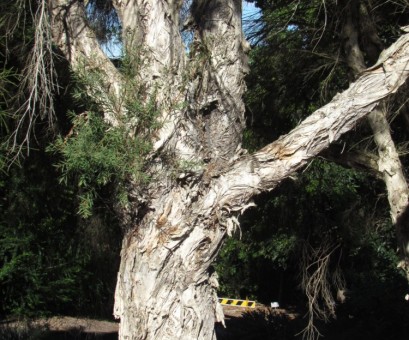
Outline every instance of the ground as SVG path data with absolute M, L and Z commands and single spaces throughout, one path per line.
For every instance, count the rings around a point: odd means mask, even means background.
M 94 320 L 85 318 L 65 317 L 54 317 L 26 322 L 16 320 L 0 323 L 0 338 L 7 340 L 28 338 L 43 339 L 100 339 L 109 340 L 117 339 L 118 323 L 107 321 Z M 255 308 L 249 308 L 233 306 L 223 306 L 226 320 L 226 329 L 220 324 L 216 324 L 217 338 L 221 340 L 238 339 L 267 339 L 273 337 L 279 339 L 285 339 L 289 335 L 287 326 L 289 322 L 297 319 L 298 315 L 282 309 L 273 309 L 260 305 Z M 37 337 L 33 337 L 34 332 L 41 335 Z M 19 336 L 15 336 L 18 332 Z

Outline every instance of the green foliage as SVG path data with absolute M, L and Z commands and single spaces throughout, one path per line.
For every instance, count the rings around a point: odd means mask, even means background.
M 125 54 L 122 61 L 121 70 L 125 80 L 120 98 L 113 98 L 101 85 L 103 76 L 98 69 L 82 69 L 74 77 L 76 81 L 76 87 L 73 95 L 79 106 L 86 106 L 90 110 L 78 115 L 71 113 L 72 129 L 66 137 L 59 137 L 48 150 L 62 155 L 61 159 L 57 166 L 61 172 L 61 182 L 68 183 L 70 179 L 74 179 L 80 190 L 80 203 L 78 211 L 82 217 L 91 217 L 93 206 L 99 190 L 109 185 L 113 186 L 119 203 L 126 204 L 125 186 L 127 181 L 131 180 L 142 185 L 147 182 L 149 178 L 144 172 L 146 157 L 152 148 L 150 136 L 160 126 L 157 119 L 159 112 L 156 103 L 156 97 L 155 93 L 148 95 L 139 84 L 136 77 L 137 69 L 141 65 L 137 54 Z M 111 126 L 99 112 L 101 108 L 108 111 L 117 120 L 117 126 Z M 123 108 L 122 113 L 117 113 L 119 107 Z
M 1 302 L 0 315 L 27 316 L 36 316 L 52 314 L 77 314 L 109 317 L 112 311 L 116 272 L 118 267 L 118 255 L 121 235 L 117 222 L 107 213 L 99 213 L 86 223 L 75 215 L 77 196 L 75 188 L 57 182 L 58 177 L 49 155 L 32 150 L 30 158 L 23 163 L 21 168 L 13 167 L 12 172 L 0 174 L 0 188 L 2 196 L 0 207 L 0 297 Z
M 79 247 L 73 242 L 71 230 L 75 220 L 69 212 L 72 195 L 66 188 L 62 188 L 54 181 L 55 175 L 50 167 L 42 163 L 44 159 L 41 154 L 32 150 L 31 162 L 22 163 L 20 168 L 11 164 L 12 152 L 9 146 L 18 135 L 11 135 L 15 126 L 16 96 L 19 86 L 18 82 L 21 76 L 22 62 L 26 57 L 25 53 L 32 41 L 31 15 L 24 12 L 25 1 L 2 1 L 0 5 L 0 154 L 0 299 L 0 314 L 27 315 L 40 315 L 58 307 L 63 309 L 76 299 L 78 293 L 76 283 L 80 280 L 87 257 L 78 255 Z M 17 16 L 23 22 L 16 22 Z M 25 9 L 30 10 L 32 3 Z M 38 135 L 37 143 L 41 139 Z
M 0 273 L 0 282 L 3 288 L 1 292 L 3 302 L 7 312 L 16 315 L 33 315 L 37 316 L 75 300 L 78 293 L 78 287 L 76 283 L 83 279 L 83 273 L 84 262 L 88 259 L 79 257 L 71 240 L 64 239 L 61 234 L 57 233 L 52 237 L 44 239 L 38 239 L 45 230 L 40 230 L 35 233 L 29 230 L 27 225 L 12 226 L 12 230 L 3 227 L 0 242 L 0 254 L 4 259 Z M 40 221 L 40 225 L 35 227 L 44 229 L 48 232 L 56 231 L 59 226 L 50 221 Z M 60 247 L 60 251 L 50 253 L 49 248 Z
M 29 155 L 20 159 L 20 167 L 13 163 L 10 168 L 10 141 L 21 136 L 10 136 L 18 121 L 15 110 L 18 105 L 19 78 L 22 73 L 33 42 L 32 10 L 35 14 L 36 2 L 30 2 L 26 13 L 17 6 L 29 4 L 25 1 L 1 1 L 0 10 L 0 233 L 0 315 L 27 316 L 38 316 L 50 314 L 70 314 L 100 317 L 111 317 L 116 276 L 118 267 L 121 232 L 105 198 L 113 191 L 121 205 L 127 204 L 126 181 L 131 180 L 143 184 L 148 178 L 143 172 L 144 158 L 151 149 L 149 138 L 158 126 L 156 118 L 158 114 L 155 94 L 147 94 L 128 73 L 127 60 L 123 63 L 121 71 L 127 82 L 120 97 L 121 102 L 115 101 L 101 85 L 103 78 L 96 65 L 94 69 L 82 69 L 75 75 L 70 75 L 63 62 L 56 60 L 61 69 L 59 85 L 69 90 L 56 96 L 58 120 L 58 126 L 65 137 L 58 138 L 45 154 L 44 150 L 50 139 L 49 127 L 39 118 L 34 125 L 35 137 Z M 119 123 L 117 128 L 110 127 L 104 120 L 101 112 L 106 110 L 115 115 L 119 106 L 126 108 L 126 115 L 116 117 Z M 76 210 L 83 216 L 89 217 L 86 221 L 78 217 Z M 70 110 L 75 111 L 67 119 L 66 113 Z M 67 87 L 68 78 L 73 79 Z M 22 22 L 16 22 L 17 16 Z
M 302 245 L 307 244 L 316 249 L 324 240 L 340 246 L 331 256 L 329 270 L 341 265 L 347 283 L 361 298 L 362 305 L 368 305 L 370 309 L 360 306 L 360 318 L 374 306 L 373 299 L 389 286 L 396 290 L 381 300 L 386 303 L 396 300 L 397 294 L 403 294 L 402 285 L 403 279 L 396 268 L 395 237 L 389 218 L 387 199 L 377 195 L 385 190 L 383 185 L 366 174 L 352 170 L 321 160 L 315 160 L 294 179 L 285 181 L 270 194 L 264 194 L 256 200 L 258 207 L 248 211 L 242 218 L 242 238 L 227 240 L 216 265 L 221 278 L 221 289 L 224 295 L 241 296 L 249 294 L 264 302 L 278 300 L 282 303 L 302 304 L 304 297 L 296 294 L 299 284 L 300 262 Z M 350 80 L 344 57 L 342 29 L 344 22 L 344 7 L 347 3 L 332 1 L 325 2 L 325 7 L 321 1 L 284 1 L 255 0 L 256 5 L 262 9 L 262 15 L 255 24 L 249 41 L 256 42 L 250 54 L 251 69 L 247 79 L 248 92 L 245 97 L 248 127 L 244 134 L 243 145 L 252 152 L 291 130 L 300 121 L 329 100 L 332 96 L 346 88 Z M 363 1 L 359 4 L 369 6 L 385 47 L 396 38 L 397 23 L 407 19 L 407 14 L 398 9 L 398 3 Z M 353 145 L 362 145 L 363 134 L 368 132 L 362 129 L 344 136 L 342 141 Z M 394 138 L 408 140 L 401 121 L 394 126 Z M 360 36 L 360 43 L 365 43 L 365 37 Z M 373 61 L 366 55 L 368 66 Z
M 256 225 L 249 225 L 243 224 L 243 228 L 246 228 L 241 239 L 235 238 L 231 238 L 227 240 L 219 255 L 216 265 L 216 269 L 221 278 L 221 286 L 219 290 L 219 295 L 225 296 L 256 299 L 260 301 L 267 302 L 275 293 L 271 291 L 272 287 L 277 286 L 274 281 L 278 281 L 271 276 L 278 271 L 286 269 L 296 249 L 297 241 L 294 235 L 289 235 L 283 230 L 278 230 L 274 234 L 263 228 L 267 227 L 260 224 Z M 261 234 L 268 235 L 267 239 L 261 240 Z
M 49 150 L 61 152 L 62 159 L 57 166 L 62 173 L 61 181 L 67 184 L 70 178 L 74 177 L 81 193 L 79 213 L 84 217 L 91 217 L 92 208 L 98 188 L 101 188 L 112 182 L 122 186 L 128 178 L 141 183 L 145 182 L 147 178 L 143 173 L 143 161 L 142 157 L 150 151 L 151 146 L 148 141 L 127 136 L 125 130 L 118 128 L 111 128 L 104 122 L 103 118 L 90 112 L 85 116 L 74 116 L 73 121 L 73 127 L 75 135 L 65 139 L 60 136 Z
M 400 285 L 402 281 L 396 268 L 396 255 L 394 251 L 395 235 L 388 218 L 387 202 L 378 198 L 376 194 L 383 186 L 367 179 L 365 174 L 321 160 L 315 160 L 294 180 L 286 180 L 274 191 L 274 195 L 264 194 L 256 199 L 257 207 L 246 212 L 241 220 L 242 230 L 241 238 L 235 237 L 227 240 L 216 263 L 216 269 L 220 276 L 221 294 L 236 297 L 256 297 L 259 301 L 267 303 L 278 300 L 282 303 L 299 303 L 304 299 L 298 290 L 299 284 L 300 260 L 303 244 L 307 242 L 316 248 L 325 239 L 341 245 L 341 252 L 334 253 L 330 267 L 341 264 L 349 286 L 356 284 L 360 280 L 354 275 L 359 273 L 362 278 L 387 282 L 391 285 Z
M 302 30 L 284 30 L 272 36 L 264 43 L 253 47 L 250 56 L 251 71 L 246 80 L 248 88 L 245 98 L 246 105 L 248 109 L 247 116 L 247 122 L 253 138 L 259 146 L 264 145 L 275 140 L 281 135 L 291 130 L 303 119 L 327 101 L 334 94 L 347 86 L 344 67 L 332 68 L 334 64 L 328 63 L 327 59 L 321 58 L 319 53 L 311 53 L 306 45 L 306 36 Z M 252 149 L 251 144 L 245 144 Z M 330 79 L 335 81 L 329 82 Z
M 19 77 L 29 50 L 33 32 L 30 21 L 31 16 L 21 12 L 21 19 L 27 20 L 24 25 L 16 25 L 15 19 L 19 10 L 15 1 L 1 2 L 0 36 L 0 215 L 0 315 L 27 316 L 38 316 L 50 314 L 83 314 L 108 317 L 112 314 L 113 298 L 121 233 L 117 222 L 107 213 L 97 212 L 101 219 L 99 235 L 93 235 L 101 250 L 87 239 L 90 227 L 75 214 L 76 207 L 83 203 L 77 196 L 93 193 L 85 188 L 73 186 L 69 180 L 65 183 L 58 181 L 58 174 L 51 164 L 58 161 L 52 155 L 44 153 L 44 146 L 49 140 L 50 135 L 39 118 L 35 127 L 36 135 L 35 148 L 31 149 L 25 160 L 21 159 L 19 165 L 11 164 L 10 159 L 13 155 L 9 147 L 15 136 L 11 135 L 19 117 L 14 116 Z M 107 172 L 112 170 L 112 164 L 107 167 L 102 166 L 103 176 L 108 176 Z M 81 152 L 81 145 L 70 145 L 72 152 Z M 59 107 L 61 114 L 67 111 L 62 101 Z M 92 165 L 104 163 L 106 159 L 92 161 Z M 114 141 L 115 136 L 109 136 L 109 140 L 101 143 L 110 143 Z M 83 143 L 87 133 L 84 127 L 81 140 Z M 65 126 L 64 117 L 60 117 L 60 125 Z M 90 181 L 99 179 L 90 175 Z M 15 27 L 13 32 L 8 31 L 11 27 Z M 95 130 L 102 128 L 96 124 Z M 110 235 L 102 240 L 104 234 Z M 86 206 L 83 211 L 90 210 Z
M 0 292 L 2 303 L 2 313 L 6 312 L 18 315 L 36 313 L 40 314 L 59 305 L 75 299 L 77 293 L 74 281 L 78 280 L 82 274 L 80 269 L 87 259 L 77 255 L 78 248 L 71 237 L 70 229 L 75 221 L 69 217 L 71 193 L 64 190 L 51 180 L 47 178 L 53 171 L 49 168 L 37 169 L 34 164 L 23 169 L 13 168 L 13 175 L 2 175 L 3 184 L 2 188 L 3 200 L 1 204 L 0 237 Z

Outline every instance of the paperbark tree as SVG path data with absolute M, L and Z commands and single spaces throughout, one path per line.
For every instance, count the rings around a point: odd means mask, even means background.
M 401 258 L 399 265 L 405 272 L 409 279 L 409 244 L 407 220 L 404 216 L 409 207 L 409 189 L 394 141 L 391 134 L 388 118 L 387 101 L 376 107 L 367 117 L 368 122 L 372 130 L 375 142 L 378 148 L 378 170 L 382 174 L 386 189 L 389 203 L 392 222 L 396 227 L 398 243 L 398 252 Z M 350 1 L 346 4 L 345 11 L 345 21 L 343 29 L 344 41 L 344 46 L 347 63 L 354 78 L 358 77 L 366 68 L 365 64 L 364 50 L 369 61 L 375 62 L 381 50 L 382 42 L 375 27 L 373 20 L 370 16 L 366 3 L 357 1 Z M 378 61 L 374 67 L 380 66 Z M 359 41 L 365 42 L 361 46 Z
M 127 229 L 123 242 L 115 299 L 115 316 L 120 319 L 120 339 L 215 339 L 214 323 L 224 318 L 216 297 L 217 277 L 211 266 L 227 234 L 231 234 L 239 225 L 238 216 L 252 204 L 251 198 L 264 190 L 272 190 L 285 178 L 300 168 L 374 109 L 382 100 L 398 90 L 409 74 L 409 36 L 405 35 L 385 53 L 385 58 L 379 66 L 365 72 L 344 92 L 309 117 L 291 132 L 250 156 L 241 147 L 241 136 L 244 125 L 244 106 L 241 98 L 245 89 L 244 78 L 247 68 L 246 54 L 248 47 L 241 30 L 241 0 L 193 0 L 189 19 L 182 25 L 179 15 L 183 0 L 113 0 L 123 31 L 123 43 L 130 53 L 140 53 L 140 66 L 135 77 L 148 93 L 154 95 L 160 112 L 161 127 L 151 135 L 153 148 L 146 162 L 146 171 L 152 179 L 143 187 L 129 179 L 127 185 L 129 205 L 119 210 Z M 50 4 L 51 23 L 54 42 L 75 71 L 80 67 L 92 71 L 96 69 L 102 75 L 98 93 L 92 93 L 106 120 L 114 127 L 124 123 L 121 118 L 127 111 L 121 100 L 125 85 L 123 77 L 101 50 L 86 20 L 83 2 L 74 0 L 52 0 Z M 187 53 L 179 31 L 181 26 L 193 32 L 193 40 Z

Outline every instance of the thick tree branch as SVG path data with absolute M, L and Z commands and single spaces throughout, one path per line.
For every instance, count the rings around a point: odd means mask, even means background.
M 160 1 L 152 0 L 112 0 L 121 22 L 124 52 L 129 56 L 139 58 L 138 81 L 149 93 L 154 95 L 161 112 L 160 120 L 162 127 L 157 131 L 154 146 L 155 151 L 165 148 L 180 159 L 190 159 L 197 155 L 198 146 L 194 141 L 198 138 L 191 122 L 185 119 L 185 110 L 180 108 L 186 100 L 187 68 L 186 52 L 179 29 L 179 11 L 183 1 L 177 0 Z M 180 143 L 180 140 L 189 141 L 189 143 Z
M 98 94 L 104 94 L 103 98 L 94 97 L 100 102 L 101 106 L 105 113 L 106 120 L 113 125 L 118 125 L 118 117 L 122 114 L 124 109 L 120 103 L 121 87 L 122 80 L 121 75 L 100 47 L 94 33 L 89 27 L 85 15 L 84 5 L 81 1 L 75 0 L 55 0 L 51 2 L 50 9 L 52 24 L 52 30 L 53 40 L 60 49 L 74 71 L 81 72 L 98 72 L 100 75 L 101 83 L 97 84 L 101 89 Z M 93 92 L 89 94 L 93 97 Z
M 375 142 L 378 147 L 378 155 L 379 153 L 378 166 L 379 170 L 383 175 L 388 197 L 392 222 L 398 227 L 398 247 L 399 253 L 406 265 L 407 274 L 409 274 L 409 239 L 401 238 L 408 233 L 399 229 L 407 227 L 402 224 L 398 225 L 396 223 L 401 215 L 407 210 L 409 202 L 409 190 L 396 147 L 391 135 L 390 128 L 387 118 L 387 110 L 384 104 L 374 109 L 367 117 L 370 126 L 373 132 Z M 347 61 L 351 70 L 353 70 L 354 76 L 364 71 L 364 56 L 358 41 L 358 30 L 356 26 L 358 20 L 350 15 L 344 27 L 347 32 L 346 36 L 347 40 L 346 44 L 350 50 L 356 52 L 347 54 Z M 376 36 L 376 30 L 369 17 L 368 11 L 361 11 L 363 22 L 372 30 L 371 37 Z M 384 67 L 383 62 L 389 55 L 382 53 L 378 62 L 369 69 L 374 70 L 380 67 Z M 374 56 L 376 50 L 375 46 L 370 47 L 364 46 L 366 54 Z M 354 2 L 350 2 L 349 9 L 353 7 Z
M 206 1 L 196 0 L 192 4 L 192 18 L 195 29 L 195 36 L 191 48 L 191 57 L 197 61 L 193 66 L 195 74 L 190 91 L 197 98 L 192 109 L 200 114 L 199 118 L 204 121 L 206 157 L 217 167 L 219 162 L 229 160 L 240 146 L 244 124 L 244 105 L 241 99 L 245 90 L 244 76 L 248 67 L 246 54 L 249 49 L 248 45 L 243 36 L 241 18 L 241 1 L 233 0 L 210 0 Z
M 397 91 L 405 82 L 409 75 L 409 34 L 405 34 L 385 51 L 376 67 L 369 68 L 344 92 L 336 95 L 331 102 L 316 111 L 290 132 L 252 155 L 244 156 L 234 163 L 231 168 L 218 178 L 214 180 L 214 191 L 208 201 L 214 201 L 219 208 L 224 208 L 230 211 L 240 211 L 248 203 L 252 196 L 262 191 L 274 189 L 282 180 L 305 165 L 313 157 L 317 155 L 325 149 L 334 141 L 339 139 L 341 135 L 354 127 L 358 121 L 370 113 L 386 98 Z

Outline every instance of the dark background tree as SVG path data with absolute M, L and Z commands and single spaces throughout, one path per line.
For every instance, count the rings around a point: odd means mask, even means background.
M 35 43 L 34 30 L 35 13 L 38 9 L 36 2 L 22 1 L 3 1 L 0 5 L 1 16 L 0 27 L 0 65 L 2 70 L 0 80 L 1 141 L 0 188 L 1 196 L 0 209 L 1 213 L 0 226 L 0 312 L 2 317 L 40 316 L 53 314 L 80 315 L 111 318 L 116 275 L 119 264 L 119 254 L 121 235 L 118 222 L 113 213 L 107 196 L 100 190 L 93 217 L 86 220 L 78 215 L 80 191 L 75 181 L 61 182 L 61 174 L 54 166 L 62 159 L 46 150 L 56 133 L 67 133 L 71 127 L 71 123 L 65 116 L 68 109 L 80 109 L 78 102 L 74 107 L 70 92 L 73 85 L 60 79 L 59 84 L 67 87 L 55 94 L 55 113 L 59 120 L 50 128 L 46 112 L 33 119 L 32 137 L 17 159 L 16 152 L 19 148 L 14 142 L 25 143 L 26 136 L 24 132 L 31 119 L 20 121 L 25 112 L 19 110 L 31 94 L 29 86 L 23 81 L 26 76 L 27 59 Z M 22 126 L 18 132 L 16 128 L 21 121 Z
M 374 316 L 381 321 L 373 328 L 371 337 L 384 338 L 395 320 L 399 320 L 393 328 L 407 334 L 407 328 L 400 318 L 400 308 L 407 308 L 403 299 L 406 289 L 405 280 L 396 268 L 394 227 L 388 216 L 388 202 L 383 194 L 383 181 L 377 165 L 378 156 L 369 125 L 362 123 L 359 128 L 346 135 L 322 155 L 323 159 L 312 162 L 299 176 L 281 184 L 280 188 L 258 200 L 259 208 L 244 215 L 242 220 L 243 232 L 242 239 L 228 240 L 218 262 L 223 294 L 249 295 L 270 301 L 300 305 L 306 286 L 295 294 L 305 278 L 300 273 L 305 265 L 309 266 L 312 273 L 316 268 L 311 264 L 318 259 L 313 257 L 306 262 L 302 260 L 306 245 L 315 251 L 330 241 L 335 250 L 332 254 L 327 277 L 334 298 L 328 302 L 340 304 L 335 299 L 337 289 L 350 289 L 346 305 L 339 307 L 338 320 L 346 316 L 341 313 L 357 314 L 366 326 Z M 407 11 L 404 3 L 365 2 L 255 1 L 262 10 L 261 17 L 249 17 L 250 37 L 255 44 L 251 53 L 251 72 L 247 78 L 248 90 L 246 96 L 248 128 L 245 135 L 246 146 L 252 150 L 269 142 L 297 124 L 305 115 L 319 107 L 331 97 L 346 87 L 351 76 L 343 29 L 347 17 L 346 12 L 351 3 L 369 11 L 356 18 L 359 29 L 360 44 L 371 44 L 370 39 L 378 38 L 384 44 L 388 44 L 398 36 L 398 27 L 407 22 Z M 407 165 L 406 148 L 407 132 L 405 118 L 407 114 L 405 105 L 388 103 L 388 120 L 392 125 L 393 137 L 399 149 L 402 163 Z M 374 63 L 382 45 L 378 45 L 375 56 L 365 53 L 367 67 Z M 334 269 L 342 270 L 342 280 L 333 282 Z M 368 14 L 377 30 L 368 31 Z M 399 305 L 386 314 L 382 311 L 385 306 Z M 323 314 L 335 316 L 330 304 Z M 355 329 L 356 321 L 351 319 L 347 328 Z M 383 293 L 393 286 L 396 295 Z M 370 252 L 373 263 L 363 260 Z M 394 103 L 405 103 L 404 96 Z M 356 339 L 366 333 L 362 328 Z M 310 296 L 324 301 L 324 296 Z M 325 315 L 317 315 L 318 319 L 325 319 Z M 360 307 L 356 308 L 356 301 L 360 301 Z M 307 306 L 311 306 L 310 301 L 305 301 Z

